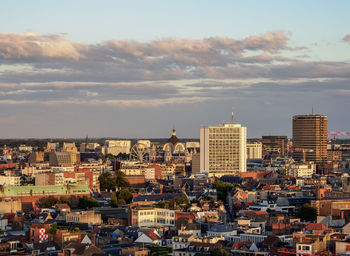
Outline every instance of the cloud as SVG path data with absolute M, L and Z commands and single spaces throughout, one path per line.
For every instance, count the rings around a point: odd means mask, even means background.
M 79 44 L 70 42 L 66 39 L 60 35 L 53 34 L 43 35 L 32 32 L 27 32 L 23 34 L 4 33 L 0 34 L 0 59 L 13 60 L 17 61 L 26 59 L 34 61 L 38 58 L 47 58 L 70 59 L 77 60 L 83 57 L 79 51 Z
M 331 88 L 346 89 L 337 84 L 338 79 L 349 80 L 350 64 L 345 62 L 327 61 L 305 61 L 305 56 L 298 52 L 301 48 L 290 47 L 290 34 L 284 31 L 274 31 L 268 33 L 237 39 L 225 37 L 211 37 L 199 39 L 183 38 L 167 38 L 146 42 L 131 40 L 110 40 L 92 44 L 75 43 L 69 40 L 62 34 L 41 34 L 30 32 L 21 34 L 5 33 L 0 34 L 0 67 L 0 104 L 19 105 L 58 105 L 62 104 L 87 105 L 103 105 L 115 107 L 126 106 L 152 107 L 170 104 L 186 104 L 210 101 L 231 99 L 239 97 L 258 97 L 272 90 L 276 93 L 306 91 L 322 91 Z M 284 53 L 296 52 L 302 59 Z

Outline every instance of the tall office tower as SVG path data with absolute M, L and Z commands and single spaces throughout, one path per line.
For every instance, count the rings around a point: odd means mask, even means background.
M 293 157 L 298 160 L 312 161 L 316 163 L 321 163 L 327 159 L 327 116 L 323 115 L 309 114 L 311 115 L 297 115 L 293 117 L 293 144 L 294 150 Z
M 219 126 L 200 127 L 200 173 L 208 173 L 209 177 L 215 176 L 216 177 L 220 177 L 224 175 L 232 175 L 241 172 L 246 172 L 246 156 L 247 152 L 246 145 L 246 127 L 243 127 L 239 124 L 226 124 Z

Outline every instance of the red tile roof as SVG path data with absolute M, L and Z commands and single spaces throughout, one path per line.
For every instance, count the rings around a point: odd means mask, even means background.
M 308 224 L 305 228 L 307 230 L 311 230 L 309 231 L 316 230 L 324 230 L 328 228 L 324 225 L 319 223 L 312 223 Z
M 160 238 L 158 235 L 153 232 L 145 232 L 144 234 L 150 238 L 154 241 L 161 239 Z

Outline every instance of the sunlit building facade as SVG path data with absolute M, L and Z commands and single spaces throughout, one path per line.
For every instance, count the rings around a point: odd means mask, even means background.
M 244 127 L 239 124 L 226 124 L 219 126 L 209 126 L 200 128 L 200 173 L 208 173 L 209 177 L 215 176 L 216 177 L 220 177 L 224 175 L 230 175 L 241 172 L 246 172 L 246 160 L 247 156 L 246 141 L 246 127 Z

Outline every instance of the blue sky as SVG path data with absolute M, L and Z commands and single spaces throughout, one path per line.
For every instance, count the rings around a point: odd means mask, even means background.
M 266 134 L 291 134 L 291 115 L 307 113 L 313 105 L 317 112 L 329 115 L 329 130 L 350 131 L 348 117 L 350 89 L 350 37 L 345 40 L 350 33 L 349 1 L 160 1 L 19 1 L 2 1 L 0 12 L 0 106 L 3 111 L 0 115 L 0 123 L 3 128 L 0 137 L 82 137 L 88 132 L 91 136 L 140 137 L 166 137 L 174 124 L 180 137 L 199 137 L 199 126 L 215 124 L 229 118 L 232 106 L 236 112 L 237 120 L 247 126 L 249 137 L 256 137 Z

